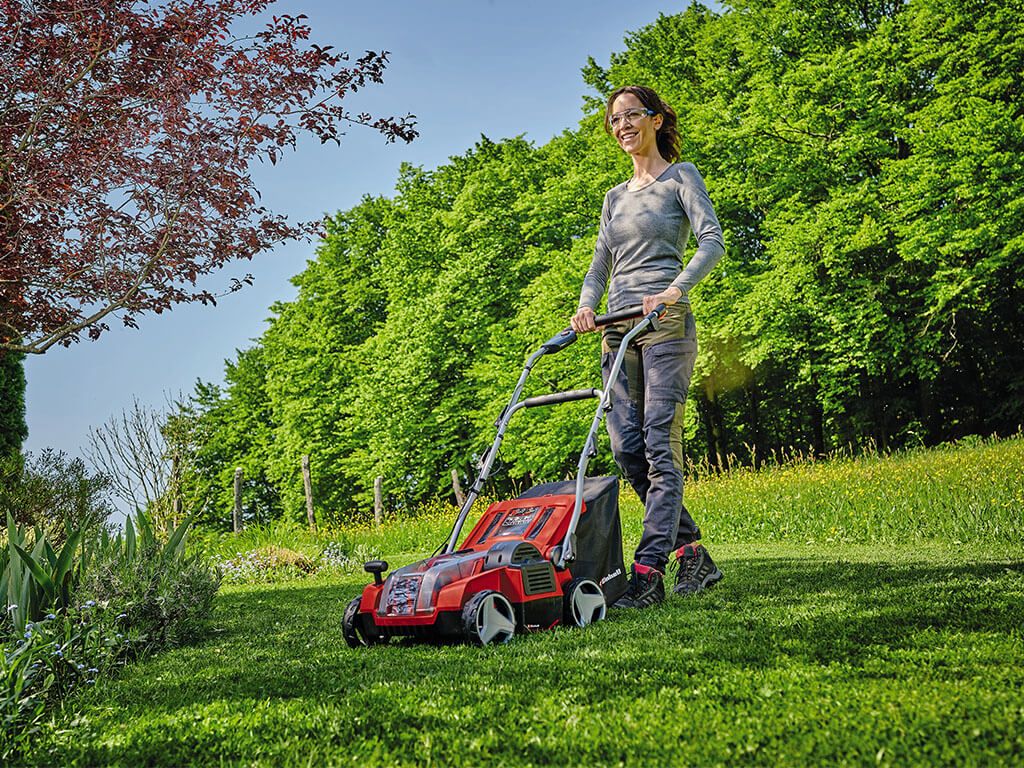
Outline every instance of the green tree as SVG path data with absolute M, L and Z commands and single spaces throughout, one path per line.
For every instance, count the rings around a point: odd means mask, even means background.
M 230 529 L 234 502 L 234 475 L 236 468 L 242 468 L 244 481 L 242 489 L 243 517 L 247 521 L 266 522 L 281 515 L 282 507 L 279 489 L 269 479 L 269 468 L 274 449 L 273 438 L 274 424 L 266 391 L 266 367 L 261 346 L 237 352 L 236 361 L 225 363 L 226 389 L 199 381 L 192 395 L 169 416 L 164 431 L 169 451 L 180 460 L 181 477 L 178 487 L 183 499 L 185 512 L 196 513 L 198 520 L 214 527 Z
M 26 386 L 22 355 L 16 353 L 0 351 L 0 458 L 20 454 L 21 446 L 28 434 L 25 418 L 25 390 Z

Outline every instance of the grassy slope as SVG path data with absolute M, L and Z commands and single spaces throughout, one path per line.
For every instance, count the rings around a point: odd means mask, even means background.
M 858 534 L 832 519 L 794 524 L 786 541 L 773 542 L 774 533 L 715 542 L 714 551 L 727 577 L 713 592 L 639 613 L 617 612 L 599 626 L 523 637 L 501 648 L 392 646 L 352 652 L 341 641 L 336 628 L 344 604 L 365 583 L 363 574 L 282 585 L 224 589 L 215 618 L 216 632 L 204 644 L 175 651 L 127 669 L 119 679 L 104 682 L 39 739 L 32 764 L 85 764 L 447 765 L 784 764 L 1019 764 L 1024 758 L 1024 557 L 1019 536 L 975 535 L 969 544 L 893 540 L 880 546 L 849 543 Z M 781 499 L 825 492 L 810 469 L 797 483 L 792 477 L 769 488 L 764 475 L 736 479 L 763 484 L 744 497 L 731 483 L 694 489 L 711 516 L 719 516 L 726 501 L 754 508 L 769 492 Z M 993 454 L 935 453 L 936 461 L 975 467 L 1010 463 L 1010 497 L 1019 492 L 1021 440 Z M 914 458 L 883 463 L 872 472 L 904 489 L 883 504 L 902 504 L 921 468 Z M 408 532 L 373 539 L 387 553 L 408 548 Z M 947 526 L 949 499 L 935 496 L 936 526 Z M 842 496 L 861 490 L 854 467 Z M 637 527 L 635 507 L 628 505 L 627 539 Z M 850 514 L 853 525 L 871 510 L 857 507 Z M 999 524 L 1013 529 L 1020 508 Z M 993 488 L 1006 484 L 1006 474 L 994 473 Z M 943 473 L 930 463 L 925 474 L 938 479 Z M 909 530 L 929 532 L 912 516 Z M 920 485 L 930 494 L 939 481 Z

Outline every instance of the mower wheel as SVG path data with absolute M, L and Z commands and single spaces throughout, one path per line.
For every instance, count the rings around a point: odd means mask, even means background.
M 607 606 L 604 594 L 600 587 L 595 581 L 585 578 L 577 578 L 572 580 L 565 586 L 564 599 L 564 624 L 569 626 L 582 627 L 604 619 L 606 614 Z
M 462 613 L 463 631 L 468 641 L 481 646 L 493 643 L 507 643 L 515 635 L 516 619 L 513 606 L 505 596 L 493 590 L 487 590 L 476 594 L 465 605 Z
M 342 621 L 342 634 L 348 646 L 352 648 L 366 647 L 386 642 L 387 638 L 378 636 L 368 637 L 362 629 L 358 621 L 357 616 L 361 602 L 361 596 L 352 600 L 345 609 Z

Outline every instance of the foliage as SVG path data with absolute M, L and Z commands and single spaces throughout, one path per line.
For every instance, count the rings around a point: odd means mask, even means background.
M 610 613 L 608 620 L 579 631 L 560 629 L 517 638 L 508 646 L 484 648 L 397 643 L 354 652 L 344 647 L 338 627 L 341 610 L 370 578 L 360 571 L 299 583 L 227 587 L 218 601 L 218 631 L 204 647 L 180 649 L 134 666 L 116 680 L 100 683 L 39 736 L 25 757 L 68 765 L 117 764 L 183 765 L 214 761 L 263 765 L 349 764 L 398 765 L 650 765 L 1017 764 L 1024 755 L 1020 724 L 1024 648 L 1019 619 L 1024 586 L 1020 520 L 1002 541 L 992 542 L 991 516 L 1011 522 L 1020 508 L 1019 467 L 1024 438 L 1007 441 L 972 441 L 935 450 L 823 462 L 806 458 L 699 480 L 692 488 L 691 503 L 712 538 L 709 544 L 726 577 L 713 591 L 692 599 L 671 598 L 659 609 Z M 395 568 L 423 556 L 443 537 L 451 518 L 434 509 L 429 515 L 392 518 L 379 530 L 354 526 L 344 529 L 353 545 L 374 546 Z M 815 521 L 810 509 L 789 505 L 812 487 L 848 500 L 855 513 L 844 535 L 828 538 L 829 514 Z M 958 468 L 967 473 L 968 492 L 987 505 L 961 519 L 957 543 L 948 539 L 950 506 L 964 499 L 954 477 Z M 890 518 L 891 527 L 877 531 L 886 542 L 864 541 L 858 514 Z M 623 511 L 627 545 L 634 544 L 642 509 L 629 497 Z M 692 739 L 694 721 L 700 722 L 704 739 Z M 764 509 L 763 498 L 778 499 L 780 506 Z M 900 505 L 904 486 L 914 502 Z M 938 477 L 931 494 L 923 478 Z
M 316 564 L 305 556 L 291 549 L 270 545 L 243 553 L 233 558 L 217 562 L 216 566 L 225 583 L 254 583 L 286 580 L 307 575 L 316 570 Z
M 726 231 L 727 253 L 718 267 L 692 292 L 701 349 L 691 386 L 686 430 L 690 459 L 722 468 L 731 454 L 747 465 L 796 446 L 813 454 L 932 445 L 972 434 L 1014 434 L 1024 420 L 1024 168 L 1020 8 L 1019 2 L 739 0 L 719 14 L 695 4 L 631 34 L 606 66 L 587 63 L 587 113 L 577 126 L 538 148 L 520 139 L 481 142 L 437 169 L 403 168 L 392 199 L 369 199 L 334 217 L 314 259 L 296 280 L 298 298 L 275 306 L 271 326 L 253 349 L 240 352 L 224 388 L 201 384 L 187 407 L 197 420 L 197 453 L 208 462 L 194 482 L 215 482 L 213 518 L 227 520 L 229 473 L 242 464 L 261 490 L 246 497 L 262 518 L 305 514 L 299 457 L 310 455 L 315 502 L 322 522 L 368 519 L 374 478 L 382 476 L 386 507 L 403 513 L 428 500 L 449 499 L 452 468 L 468 483 L 526 356 L 568 323 L 592 250 L 603 192 L 629 175 L 629 161 L 602 129 L 601 98 L 616 86 L 637 82 L 654 85 L 680 113 L 684 156 L 701 170 Z M 575 466 L 589 418 L 582 405 L 524 413 L 511 424 L 494 487 L 502 495 L 542 480 L 561 478 Z M 598 382 L 597 339 L 589 338 L 539 363 L 527 393 L 594 386 Z M 592 470 L 613 471 L 610 455 L 603 449 Z
M 283 240 L 312 234 L 313 224 L 293 224 L 261 206 L 248 169 L 254 161 L 276 161 L 303 136 L 338 142 L 345 124 L 366 124 L 388 138 L 409 141 L 416 135 L 412 115 L 400 119 L 351 114 L 341 103 L 351 93 L 381 80 L 389 55 L 369 52 L 350 63 L 347 53 L 307 42 L 312 32 L 304 16 L 275 16 L 261 31 L 244 28 L 273 4 L 272 0 L 164 1 L 100 0 L 35 3 L 5 0 L 0 5 L 0 148 L 0 228 L 3 244 L 0 265 L 0 347 L 34 353 L 102 334 L 112 313 L 130 327 L 143 312 L 163 312 L 181 302 L 215 302 L 213 294 L 196 286 L 199 278 L 236 259 L 247 259 Z
M 123 409 L 120 414 L 112 417 L 100 427 L 91 427 L 89 431 L 89 446 L 86 450 L 89 461 L 111 480 L 112 492 L 132 510 L 142 509 L 159 522 L 169 521 L 173 523 L 173 502 L 178 494 L 177 481 L 178 469 L 176 460 L 164 437 L 166 418 L 162 413 L 141 404 L 135 398 L 131 409 Z
M 202 559 L 184 552 L 184 537 L 189 521 L 184 522 L 163 539 L 145 514 L 140 512 L 116 534 L 105 528 L 69 529 L 59 552 L 51 546 L 40 526 L 30 532 L 16 525 L 9 514 L 5 542 L 0 552 L 0 592 L 5 610 L 0 623 L 0 685 L 0 717 L 4 726 L 0 739 L 0 755 L 6 759 L 27 748 L 46 709 L 113 668 L 142 653 L 148 653 L 198 637 L 207 619 L 219 584 L 215 573 Z
M 15 454 L 20 454 L 21 446 L 28 433 L 25 417 L 25 376 L 22 356 L 15 353 L 0 351 L 0 459 Z
M 6 613 L 0 626 L 10 625 L 16 633 L 24 632 L 27 622 L 41 620 L 44 615 L 52 611 L 65 610 L 71 606 L 71 599 L 86 563 L 78 550 L 82 535 L 81 531 L 70 531 L 58 553 L 51 545 L 41 527 L 37 526 L 31 538 L 26 531 L 16 524 L 13 517 L 8 513 L 6 524 L 6 545 L 0 552 L 0 594 L 4 599 Z
M 28 750 L 49 705 L 86 686 L 95 684 L 97 678 L 122 661 L 131 649 L 131 640 L 119 631 L 124 614 L 114 618 L 101 606 L 88 602 L 80 607 L 60 610 L 28 623 L 20 631 L 2 638 L 2 656 L 0 661 L 0 717 L 3 727 L 0 733 L 0 756 L 6 760 Z
M 66 529 L 94 530 L 105 523 L 113 511 L 107 498 L 111 480 L 104 475 L 90 473 L 81 459 L 71 459 L 62 452 L 45 449 L 38 455 L 30 453 L 23 458 L 19 456 L 0 457 L 0 515 L 10 515 L 20 524 L 43 526 L 54 537 L 60 540 Z
M 216 567 L 224 584 L 263 583 L 305 578 L 311 575 L 353 570 L 361 567 L 363 562 L 373 558 L 375 554 L 362 545 L 353 547 L 348 533 L 334 528 L 320 528 L 315 532 L 288 520 L 277 520 L 268 524 L 247 526 L 240 534 L 214 532 L 208 529 L 198 531 L 190 538 L 189 549 Z
M 177 487 L 183 498 L 184 508 L 197 515 L 197 519 L 210 527 L 231 530 L 234 501 L 233 486 L 235 470 L 241 468 L 243 472 L 242 497 L 242 519 L 244 524 L 260 524 L 280 515 L 280 494 L 268 478 L 273 446 L 273 422 L 265 387 L 266 368 L 262 348 L 238 352 L 238 360 L 226 364 L 227 390 L 200 382 L 187 402 L 178 402 L 176 410 L 169 415 L 163 433 L 170 451 L 180 462 L 181 472 Z
M 199 638 L 220 582 L 215 573 L 202 558 L 186 552 L 184 538 L 191 521 L 187 519 L 178 525 L 164 541 L 146 513 L 139 512 L 127 521 L 123 533 L 112 534 L 106 531 L 98 538 L 87 575 L 83 579 L 79 594 L 100 604 L 118 606 L 126 615 L 126 623 L 147 650 L 157 650 Z

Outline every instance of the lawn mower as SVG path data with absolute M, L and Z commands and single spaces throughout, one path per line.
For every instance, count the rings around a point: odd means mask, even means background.
M 369 560 L 363 568 L 375 578 L 345 609 L 342 621 L 343 638 L 353 648 L 385 643 L 394 636 L 436 641 L 462 640 L 481 645 L 507 642 L 516 634 L 563 626 L 582 627 L 605 618 L 606 610 L 628 588 L 623 559 L 617 476 L 586 478 L 586 467 L 596 451 L 598 428 L 611 405 L 610 394 L 594 388 L 559 392 L 521 399 L 525 381 L 539 358 L 565 349 L 577 340 L 577 334 L 568 328 L 546 342 L 528 358 L 509 401 L 496 423 L 497 435 L 481 461 L 479 474 L 469 491 L 447 541 L 433 557 L 395 570 L 384 579 L 389 564 L 382 560 Z M 458 542 L 463 527 L 490 474 L 510 420 L 519 410 L 595 398 L 598 404 L 581 452 L 576 480 L 539 484 L 516 498 L 491 504 L 459 546 Z M 596 325 L 606 325 L 643 316 L 643 320 L 623 337 L 610 377 L 617 376 L 632 338 L 656 326 L 664 305 L 645 315 L 638 309 L 596 317 Z

